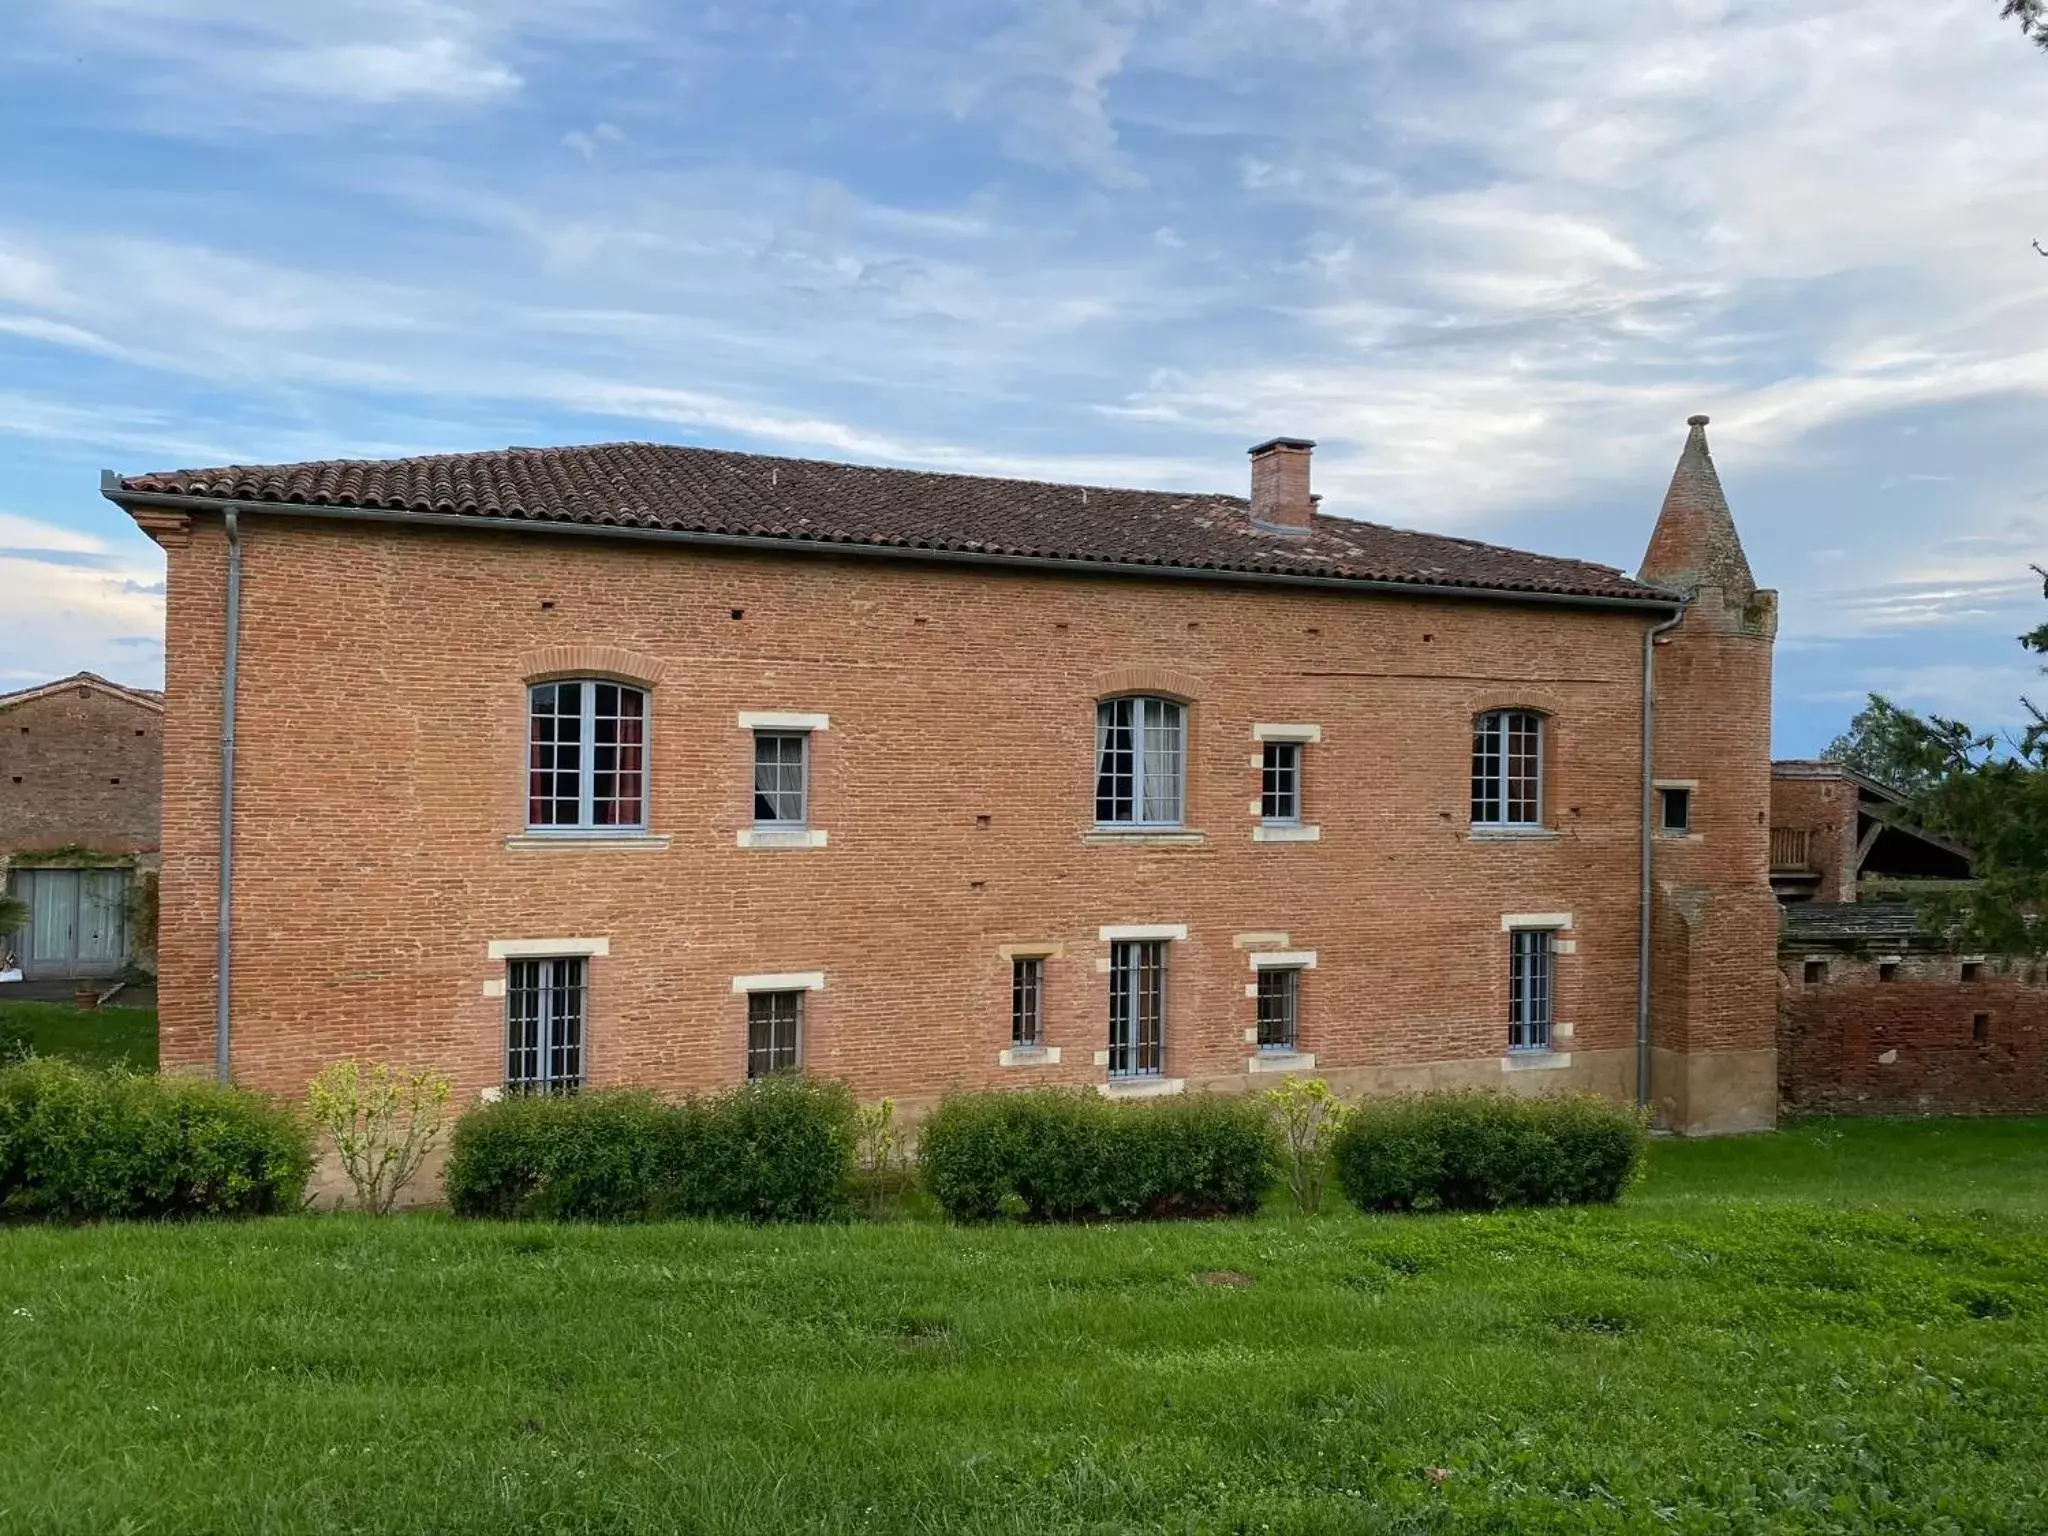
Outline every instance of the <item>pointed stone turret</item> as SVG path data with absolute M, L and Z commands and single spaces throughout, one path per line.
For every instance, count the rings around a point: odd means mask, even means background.
M 1706 439 L 1707 415 L 1689 417 L 1689 434 L 1678 461 L 1637 579 L 1688 594 L 1705 587 L 1718 587 L 1729 604 L 1744 604 L 1757 589 L 1714 466 Z

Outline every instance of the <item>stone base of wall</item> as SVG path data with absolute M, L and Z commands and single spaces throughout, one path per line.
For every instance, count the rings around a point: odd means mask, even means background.
M 1660 1127 L 1685 1136 L 1710 1136 L 1765 1131 L 1776 1127 L 1778 1103 L 1778 1052 L 1774 1049 L 1702 1053 L 1682 1053 L 1653 1049 L 1651 1078 L 1657 1122 Z

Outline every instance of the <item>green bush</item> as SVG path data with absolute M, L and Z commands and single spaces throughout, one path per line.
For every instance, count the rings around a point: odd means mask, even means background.
M 294 1209 L 301 1204 L 313 1161 L 309 1131 L 289 1109 L 261 1095 L 197 1079 L 92 1070 L 54 1059 L 34 1059 L 0 1069 L 0 1218 L 67 1221 L 255 1215 Z
M 955 1221 L 985 1221 L 1007 1214 L 1050 1221 L 1244 1214 L 1256 1209 L 1279 1167 L 1279 1144 L 1265 1104 L 1248 1099 L 1203 1096 L 1130 1104 L 1116 1104 L 1086 1090 L 1043 1089 L 959 1094 L 946 1098 L 919 1130 L 919 1166 L 926 1189 Z
M 721 1096 L 670 1104 L 635 1089 L 562 1096 L 515 1097 L 465 1113 L 455 1124 L 445 1182 L 446 1195 L 456 1214 L 475 1217 L 619 1221 L 725 1216 L 756 1221 L 825 1219 L 838 1212 L 852 1162 L 854 1105 L 843 1086 L 780 1076 L 743 1085 Z
M 1503 1207 L 1614 1202 L 1638 1174 L 1647 1148 L 1647 1127 L 1641 1114 L 1594 1096 L 1523 1098 L 1473 1090 L 1360 1102 L 1349 1115 L 1334 1144 L 1337 1182 L 1354 1205 L 1366 1210 L 1489 1210 Z

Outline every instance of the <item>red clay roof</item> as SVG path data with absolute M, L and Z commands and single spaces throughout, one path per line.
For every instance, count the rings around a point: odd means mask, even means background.
M 128 477 L 120 482 L 124 501 L 152 494 L 452 515 L 483 520 L 562 522 L 822 543 L 1269 575 L 1284 575 L 1650 601 L 1670 597 L 1609 567 L 1318 514 L 1307 537 L 1255 528 L 1244 497 L 1080 486 L 862 466 L 649 443 L 619 443 L 581 447 L 529 448 L 401 459 L 185 470 Z

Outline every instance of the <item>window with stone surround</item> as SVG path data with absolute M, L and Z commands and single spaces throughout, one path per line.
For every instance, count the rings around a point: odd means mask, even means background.
M 1186 769 L 1185 706 L 1160 697 L 1134 695 L 1102 700 L 1098 706 L 1098 766 L 1095 800 L 1095 822 L 1108 826 L 1178 827 L 1183 822 Z
M 1257 972 L 1257 1044 L 1262 1051 L 1293 1052 L 1298 1048 L 1298 1025 L 1300 968 L 1290 966 L 1262 968 Z
M 645 799 L 647 698 L 643 689 L 593 678 L 538 683 L 529 689 L 529 738 L 528 829 L 538 831 L 638 831 L 646 828 Z
M 1160 1076 L 1163 1072 L 1163 1046 L 1166 956 L 1167 944 L 1159 939 L 1112 942 L 1109 1007 L 1109 1071 L 1112 1078 Z
M 1511 931 L 1509 1047 L 1511 1051 L 1544 1051 L 1550 1049 L 1554 1001 L 1554 980 L 1555 932 L 1546 928 L 1518 928 Z
M 1475 717 L 1472 760 L 1471 823 L 1477 828 L 1536 828 L 1542 825 L 1544 719 L 1539 713 L 1521 708 L 1488 711 Z
M 587 959 L 579 957 L 527 958 L 509 960 L 506 987 L 507 1043 L 506 1087 L 509 1092 L 525 1094 L 557 1094 L 574 1092 L 583 1085 L 587 992 Z
M 748 1041 L 747 1074 L 750 1079 L 799 1070 L 801 1065 L 802 1025 L 805 993 L 799 990 L 749 992 L 748 997 Z
M 1044 1045 L 1044 959 L 1040 956 L 1018 956 L 1013 961 L 1012 1018 L 1012 1044 L 1030 1050 Z

